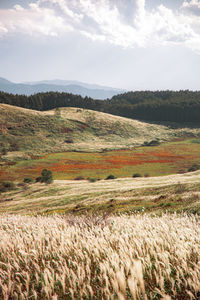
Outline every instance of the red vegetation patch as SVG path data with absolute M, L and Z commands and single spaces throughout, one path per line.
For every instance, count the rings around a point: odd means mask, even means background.
M 127 165 L 134 166 L 147 163 L 172 163 L 177 161 L 178 160 L 182 160 L 191 158 L 191 156 L 185 155 L 186 156 L 180 155 L 172 155 L 171 153 L 167 152 L 147 152 L 145 153 L 134 153 L 131 156 L 123 155 L 116 156 L 116 155 L 111 156 L 105 160 L 107 164 L 108 163 L 116 166 L 120 166 Z
M 127 150 L 113 151 L 102 153 L 71 153 L 69 152 L 57 154 L 47 154 L 33 161 L 23 166 L 21 165 L 3 167 L 0 171 L 0 179 L 22 179 L 27 176 L 34 178 L 40 175 L 42 170 L 45 168 L 50 169 L 56 177 L 62 178 L 73 178 L 80 175 L 88 176 L 84 174 L 89 174 L 89 176 L 95 176 L 98 172 L 98 176 L 102 176 L 103 179 L 108 169 L 110 173 L 118 171 L 119 176 L 130 176 L 133 169 L 144 174 L 146 168 L 151 170 L 151 175 L 162 175 L 179 172 L 182 168 L 185 172 L 192 162 L 197 162 L 200 160 L 199 149 L 197 146 L 189 144 L 168 144 L 150 148 L 140 148 L 133 150 Z

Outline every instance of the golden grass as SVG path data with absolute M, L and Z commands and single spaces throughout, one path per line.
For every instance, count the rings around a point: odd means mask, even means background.
M 53 184 L 49 185 L 37 183 L 20 187 L 10 192 L 2 193 L 0 200 L 0 213 L 6 213 L 4 212 L 25 214 L 42 213 L 52 213 L 55 211 L 61 213 L 67 213 L 75 210 L 76 214 L 80 209 L 76 209 L 76 205 L 81 205 L 81 209 L 83 213 L 92 209 L 93 212 L 99 210 L 101 205 L 103 211 L 107 211 L 110 205 L 115 212 L 127 211 L 131 209 L 137 209 L 144 206 L 151 211 L 156 209 L 164 211 L 170 208 L 159 207 L 159 196 L 163 197 L 162 203 L 172 202 L 172 198 L 180 196 L 184 199 L 174 200 L 178 203 L 177 210 L 184 208 L 190 211 L 197 208 L 200 208 L 198 195 L 200 178 L 200 171 L 187 173 L 157 177 L 139 178 L 121 178 L 113 180 L 103 180 L 92 183 L 86 180 L 81 181 L 73 180 L 55 180 Z M 195 192 L 196 197 L 193 201 L 194 195 Z M 176 210 L 176 206 L 173 208 Z
M 107 218 L 105 217 L 82 218 L 53 216 L 49 217 L 40 216 L 36 217 L 1 215 L 0 220 L 0 299 L 124 299 L 199 299 L 200 293 L 200 231 L 199 220 L 196 216 L 176 215 L 165 215 L 161 217 L 144 215 L 134 215 L 130 216 L 124 215 Z

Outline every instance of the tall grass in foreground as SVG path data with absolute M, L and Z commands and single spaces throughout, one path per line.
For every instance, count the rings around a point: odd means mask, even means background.
M 198 218 L 194 216 L 179 215 L 165 215 L 161 217 L 152 217 L 145 215 L 126 216 L 112 217 L 108 219 L 98 218 L 52 217 L 46 217 L 40 216 L 36 217 L 3 215 L 0 220 L 0 299 L 119 299 L 200 299 L 200 223 Z

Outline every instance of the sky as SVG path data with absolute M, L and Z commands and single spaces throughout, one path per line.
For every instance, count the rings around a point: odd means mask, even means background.
M 0 76 L 15 82 L 20 82 L 59 79 L 70 80 L 76 80 L 88 83 L 92 83 L 130 90 L 164 90 L 169 89 L 176 90 L 185 89 L 200 90 L 200 0 L 54 0 L 0 0 Z

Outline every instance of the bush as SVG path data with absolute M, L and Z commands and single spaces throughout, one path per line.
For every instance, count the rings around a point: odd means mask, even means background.
M 74 179 L 75 180 L 84 180 L 84 177 L 83 176 L 79 176 Z
M 16 187 L 14 183 L 12 182 L 8 182 L 10 181 L 6 182 L 1 182 L 0 185 L 0 192 L 6 192 L 12 190 Z
M 112 175 L 108 175 L 106 179 L 107 180 L 116 179 L 117 177 L 111 174 Z
M 50 170 L 44 169 L 43 170 L 41 173 L 42 177 L 41 175 L 41 181 L 42 183 L 46 183 L 49 184 L 53 182 L 53 178 L 52 173 Z
M 69 139 L 65 140 L 65 143 L 73 143 L 73 140 L 72 139 Z
M 200 166 L 196 164 L 193 164 L 189 169 L 188 167 L 188 172 L 191 172 L 196 171 L 200 169 Z
M 25 177 L 23 181 L 25 183 L 29 183 L 29 184 L 34 182 L 33 178 L 27 177 Z
M 149 173 L 145 173 L 144 176 L 145 177 L 150 177 Z
M 141 177 L 143 176 L 139 173 L 135 173 L 135 175 L 134 173 L 132 177 L 134 178 Z
M 184 169 L 180 169 L 178 172 L 178 174 L 184 174 L 185 172 L 185 170 Z
M 98 180 L 95 178 L 88 178 L 89 182 L 96 182 Z
M 13 189 L 15 186 L 16 185 L 12 182 L 8 181 L 9 182 L 5 182 L 1 183 L 4 184 L 2 185 L 9 189 Z
M 24 182 L 20 182 L 16 185 L 19 187 L 26 187 L 26 184 Z
M 3 148 L 1 152 L 2 152 L 2 155 L 6 155 L 8 151 L 7 150 L 6 148 Z
M 149 142 L 145 141 L 143 144 L 143 146 L 156 146 L 160 145 L 160 141 L 158 140 L 153 140 Z
M 38 176 L 40 177 L 37 177 L 35 181 L 37 182 L 41 182 L 42 180 L 42 176 Z
M 37 177 L 35 181 L 38 182 L 45 183 L 49 184 L 53 182 L 53 178 L 52 173 L 50 170 L 44 169 L 43 170 L 41 173 L 41 176 Z

